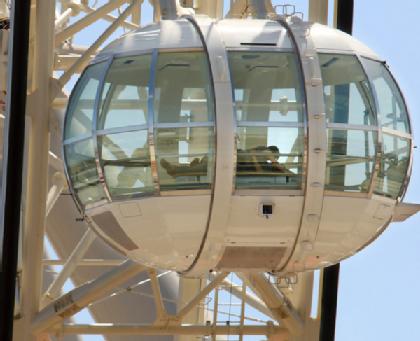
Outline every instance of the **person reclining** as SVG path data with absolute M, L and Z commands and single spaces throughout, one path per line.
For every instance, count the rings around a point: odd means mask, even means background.
M 196 158 L 188 164 L 172 164 L 165 159 L 163 157 L 160 162 L 161 166 L 166 170 L 167 174 L 173 177 L 182 176 L 207 176 L 207 169 L 208 159 L 207 155 L 201 158 Z
M 238 175 L 246 175 L 240 173 L 251 173 L 257 175 L 268 173 L 274 173 L 288 175 L 295 174 L 279 163 L 278 160 L 280 153 L 277 146 L 259 146 L 248 150 L 244 150 L 238 149 L 237 164 L 237 169 Z M 205 156 L 202 158 L 195 158 L 190 164 L 172 164 L 162 157 L 160 164 L 171 177 L 184 176 L 207 176 L 208 158 L 209 157 Z
M 238 155 L 237 170 L 238 174 L 243 173 L 252 173 L 256 175 L 261 174 L 268 173 L 272 173 L 293 174 L 292 172 L 278 162 L 280 156 L 280 152 L 277 146 L 259 146 L 251 149 L 245 150 L 238 149 Z

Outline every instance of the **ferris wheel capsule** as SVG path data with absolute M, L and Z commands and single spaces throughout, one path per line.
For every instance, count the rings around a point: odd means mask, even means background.
M 172 270 L 191 275 L 201 274 L 211 270 L 297 272 L 331 265 L 355 253 L 373 240 L 389 225 L 408 186 L 412 160 L 412 135 L 407 107 L 400 89 L 384 61 L 367 47 L 349 35 L 323 25 L 307 23 L 297 18 L 286 20 L 216 20 L 186 17 L 175 20 L 164 20 L 125 35 L 104 48 L 84 71 L 72 93 L 66 115 L 63 146 L 69 184 L 78 205 L 96 232 L 111 245 L 132 259 L 148 266 Z

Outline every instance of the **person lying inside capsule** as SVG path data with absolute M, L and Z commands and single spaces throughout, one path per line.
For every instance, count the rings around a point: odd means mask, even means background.
M 278 147 L 274 146 L 258 146 L 258 147 L 246 150 L 238 149 L 238 156 L 237 169 L 238 175 L 264 175 L 268 173 L 272 174 L 275 173 L 283 175 L 293 175 L 294 173 L 289 170 L 278 162 L 280 155 Z M 207 174 L 208 157 L 205 155 L 202 159 L 196 158 L 189 164 L 172 164 L 162 157 L 160 164 L 167 172 L 171 177 L 184 176 L 206 176 Z

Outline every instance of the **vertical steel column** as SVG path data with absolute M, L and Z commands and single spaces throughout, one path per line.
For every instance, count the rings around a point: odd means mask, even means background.
M 28 57 L 30 10 L 31 0 L 13 2 L 11 23 L 12 23 L 11 45 L 9 56 L 9 76 L 6 127 L 4 136 L 7 141 L 4 146 L 2 193 L 2 220 L 0 228 L 0 247 L 2 244 L 0 282 L 0 341 L 12 341 L 16 282 L 17 261 L 18 257 L 22 186 L 22 179 L 25 133 L 25 118 L 28 68 Z
M 335 265 L 327 268 L 323 271 L 322 290 L 321 308 L 320 331 L 320 341 L 334 341 L 335 337 L 336 315 L 338 290 L 339 276 L 340 264 L 339 263 Z
M 27 139 L 27 172 L 24 213 L 22 256 L 22 315 L 20 320 L 15 322 L 21 335 L 17 340 L 31 341 L 38 339 L 31 332 L 31 322 L 39 308 L 42 280 L 43 240 L 44 242 L 46 215 L 46 207 L 48 188 L 49 133 L 49 118 L 51 110 L 51 96 L 53 68 L 53 60 L 55 17 L 55 0 L 32 0 L 33 16 L 34 21 L 32 26 L 31 38 L 33 42 L 30 47 L 33 58 L 31 62 L 31 91 L 30 98 L 31 104 L 27 112 L 27 121 L 29 125 L 29 135 Z
M 337 302 L 339 278 L 340 263 L 323 270 L 321 310 L 321 317 L 320 340 L 323 341 L 334 341 L 335 337 L 336 314 L 337 308 Z M 335 26 L 339 29 L 348 34 L 352 34 L 354 7 L 354 0 L 336 0 L 335 7 Z
M 353 26 L 354 4 L 354 0 L 336 0 L 335 9 L 335 18 L 334 22 L 337 29 L 341 30 L 346 33 L 352 34 Z

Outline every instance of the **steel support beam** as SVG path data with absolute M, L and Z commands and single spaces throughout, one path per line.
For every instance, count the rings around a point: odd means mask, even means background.
M 338 29 L 349 34 L 352 34 L 353 26 L 354 4 L 354 0 L 335 0 L 334 26 Z
M 260 297 L 265 303 L 272 313 L 273 317 L 279 322 L 282 322 L 289 331 L 294 335 L 299 335 L 303 332 L 304 323 L 298 312 L 293 306 L 289 299 L 262 274 L 247 274 L 246 278 L 249 285 Z
M 70 255 L 63 268 L 53 282 L 52 282 L 43 296 L 41 302 L 41 307 L 45 306 L 52 301 L 55 300 L 60 293 L 65 283 L 73 273 L 77 266 L 78 262 L 82 259 L 93 242 L 95 240 L 96 236 L 92 229 L 88 228 L 88 229 L 83 236 L 73 251 Z
M 0 262 L 0 341 L 10 341 L 13 337 L 13 322 L 15 301 L 16 281 L 21 213 L 22 179 L 24 152 L 25 130 L 25 119 L 27 92 L 28 64 L 30 9 L 31 2 L 27 1 L 13 1 L 11 24 L 12 22 L 11 47 L 9 55 L 8 92 L 6 126 L 4 139 L 8 141 L 4 145 L 2 192 L 2 198 L 0 236 L 1 257 Z
M 259 298 L 254 295 L 247 293 L 244 294 L 242 291 L 242 288 L 240 288 L 229 280 L 226 277 L 221 284 L 220 288 L 228 292 L 233 295 L 239 299 L 245 298 L 245 303 L 269 317 L 272 317 L 272 313 L 267 307 Z
M 52 180 L 52 185 L 48 193 L 46 207 L 46 215 L 48 216 L 51 210 L 54 206 L 60 195 L 67 184 L 64 174 L 60 172 L 57 172 L 53 175 Z
M 117 266 L 121 265 L 124 261 L 123 260 L 115 259 L 84 259 L 77 262 L 77 266 L 88 267 L 95 267 L 99 266 L 102 267 Z M 43 260 L 43 265 L 46 266 L 52 266 L 63 265 L 67 262 L 64 260 L 47 259 Z
M 122 27 L 129 30 L 134 30 L 140 28 L 139 24 L 134 24 L 133 22 L 125 21 L 121 24 L 121 28 Z M 90 7 L 86 5 L 81 5 L 80 8 L 85 12 L 89 14 L 93 13 L 93 12 L 97 11 L 97 9 Z M 114 15 L 108 14 L 104 15 L 102 19 L 103 19 L 111 23 L 118 19 Z M 132 13 L 138 13 L 140 9 L 141 5 L 141 3 L 140 2 L 139 6 L 134 9 Z M 136 19 L 136 22 L 140 23 L 140 19 Z M 144 0 L 140 1 L 143 2 Z
M 176 317 L 178 320 L 182 320 L 182 318 L 186 316 L 198 303 L 203 299 L 214 289 L 230 274 L 228 273 L 221 273 L 215 277 L 212 282 L 211 282 L 198 294 L 184 307 L 177 313 Z
M 62 87 L 70 80 L 71 76 L 86 65 L 90 59 L 92 54 L 94 54 L 96 51 L 108 38 L 125 20 L 131 13 L 131 12 L 135 7 L 140 5 L 141 0 L 132 0 L 132 3 L 124 11 L 118 18 L 118 19 L 111 24 L 102 34 L 85 52 L 77 62 L 76 62 L 60 77 L 59 82 Z M 117 0 L 123 2 L 127 0 Z
M 232 5 L 226 17 L 231 18 L 244 18 L 249 13 L 255 18 L 261 19 L 265 19 L 271 16 L 276 16 L 276 13 L 270 0 L 236 0 Z
M 126 261 L 120 266 L 100 276 L 96 279 L 81 286 L 69 292 L 44 308 L 35 318 L 32 325 L 32 329 L 33 333 L 38 334 L 48 330 L 55 325 L 62 323 L 63 320 L 75 314 L 92 303 L 109 295 L 118 290 L 118 286 L 122 285 L 127 281 L 145 269 L 144 267 L 131 261 Z
M 65 335 L 73 334 L 94 335 L 146 335 L 150 336 L 155 335 L 268 335 L 275 335 L 279 337 L 277 341 L 284 341 L 288 340 L 289 334 L 287 330 L 278 326 L 271 325 L 263 326 L 252 326 L 248 325 L 242 326 L 214 326 L 210 325 L 206 326 L 184 325 L 180 326 L 152 326 L 130 325 L 102 324 L 82 325 L 66 324 L 57 331 Z
M 124 4 L 128 0 L 113 0 L 115 1 L 110 1 L 106 4 L 95 11 L 87 15 L 72 25 L 59 32 L 55 36 L 55 44 L 58 45 L 65 40 L 71 37 L 80 31 L 106 15 L 110 12 Z
M 321 305 L 320 328 L 320 340 L 325 341 L 334 341 L 335 337 L 336 315 L 339 277 L 340 263 L 330 267 L 323 270 L 322 291 Z
M 149 275 L 152 289 L 155 303 L 156 313 L 156 322 L 163 321 L 168 318 L 167 317 L 167 313 L 163 302 L 159 281 L 156 270 L 152 269 L 149 270 Z
M 30 65 L 30 105 L 27 110 L 28 138 L 26 139 L 27 151 L 25 170 L 27 174 L 26 178 L 25 199 L 23 207 L 24 218 L 23 223 L 21 299 L 21 319 L 15 322 L 19 335 L 16 340 L 32 341 L 37 339 L 31 332 L 30 324 L 33 318 L 39 310 L 42 282 L 42 272 L 43 244 L 45 232 L 47 194 L 48 188 L 49 136 L 49 127 L 51 84 L 53 72 L 54 27 L 55 19 L 55 0 L 32 0 L 31 25 L 31 46 L 30 50 L 32 61 Z
M 309 3 L 309 21 L 314 22 L 315 22 L 326 25 L 328 24 L 328 0 L 310 0 Z

